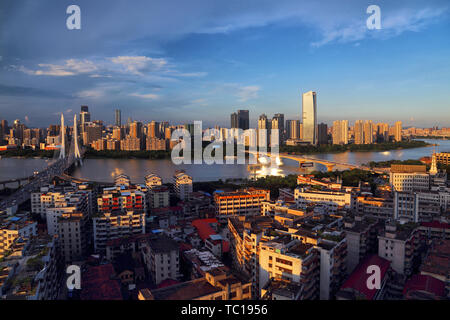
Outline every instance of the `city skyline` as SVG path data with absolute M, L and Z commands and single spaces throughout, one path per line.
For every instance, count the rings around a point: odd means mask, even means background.
M 316 91 L 319 95 L 317 121 L 330 124 L 344 113 L 351 122 L 360 119 L 388 122 L 391 118 L 401 120 L 405 126 L 429 127 L 449 125 L 447 84 L 450 76 L 448 33 L 449 28 L 448 7 L 446 1 L 395 3 L 381 2 L 382 30 L 366 30 L 367 4 L 355 1 L 340 5 L 327 0 L 317 4 L 295 1 L 246 3 L 226 9 L 219 3 L 199 1 L 187 7 L 184 3 L 174 4 L 184 12 L 182 19 L 170 5 L 155 1 L 151 3 L 138 2 L 131 8 L 124 9 L 125 2 L 108 3 L 80 1 L 82 30 L 66 30 L 66 5 L 42 1 L 38 6 L 26 1 L 19 4 L 7 0 L 0 7 L 2 29 L 9 33 L 0 33 L 0 42 L 5 50 L 0 50 L 0 87 L 2 118 L 13 120 L 17 118 L 31 126 L 44 126 L 56 122 L 62 110 L 70 120 L 81 105 L 90 105 L 95 112 L 93 117 L 114 124 L 114 109 L 121 109 L 125 119 L 129 117 L 145 121 L 164 120 L 180 123 L 202 120 L 207 124 L 225 126 L 229 121 L 229 114 L 235 110 L 246 109 L 250 111 L 250 127 L 256 127 L 257 117 L 262 114 L 283 113 L 286 119 L 299 120 L 301 116 L 301 92 Z M 7 9 L 9 17 L 3 17 Z M 39 23 L 40 28 L 31 28 Z

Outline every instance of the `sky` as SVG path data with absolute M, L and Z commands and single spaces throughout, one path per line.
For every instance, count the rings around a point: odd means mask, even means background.
M 129 118 L 145 122 L 153 120 L 180 123 L 202 120 L 205 126 L 230 126 L 230 113 L 240 109 L 250 109 L 250 124 L 255 126 L 259 114 L 285 113 L 285 119 L 301 119 L 301 94 L 311 90 L 317 92 L 318 121 L 330 124 L 337 119 L 368 119 L 392 123 L 400 119 L 407 126 L 450 126 L 450 2 L 446 0 L 371 1 L 235 0 L 139 0 L 129 1 L 1 0 L 0 5 L 0 118 L 12 122 L 15 118 L 30 126 L 44 127 L 57 122 L 62 111 L 70 120 L 82 105 L 88 105 L 93 119 L 113 124 L 115 108 L 122 109 L 122 122 Z M 69 30 L 66 26 L 67 6 L 77 4 L 81 10 L 81 30 Z M 366 23 L 371 14 L 366 12 L 369 5 L 379 5 L 381 12 L 381 29 L 368 30 Z

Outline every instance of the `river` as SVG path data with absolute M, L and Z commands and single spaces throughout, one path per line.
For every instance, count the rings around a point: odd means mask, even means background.
M 315 164 L 312 168 L 300 169 L 296 161 L 285 159 L 279 168 L 272 168 L 262 167 L 249 169 L 247 165 L 216 165 L 174 165 L 170 159 L 160 160 L 130 159 L 85 159 L 82 167 L 75 168 L 74 177 L 103 182 L 111 182 L 117 174 L 124 173 L 130 176 L 132 182 L 140 183 L 144 181 L 144 176 L 149 173 L 155 173 L 161 176 L 165 182 L 170 182 L 175 171 L 181 169 L 185 170 L 196 181 L 207 181 L 233 179 L 239 179 L 257 176 L 298 174 L 314 170 L 327 170 L 323 165 Z M 307 155 L 308 157 L 352 164 L 363 164 L 372 161 L 385 161 L 395 159 L 399 160 L 418 159 L 425 156 L 431 156 L 433 149 L 432 145 L 427 147 L 379 152 L 354 152 L 319 154 Z M 16 178 L 24 177 L 44 168 L 50 160 L 34 159 L 2 158 L 0 162 L 0 181 Z M 450 140 L 430 140 L 423 141 L 438 144 L 437 151 L 450 151 Z

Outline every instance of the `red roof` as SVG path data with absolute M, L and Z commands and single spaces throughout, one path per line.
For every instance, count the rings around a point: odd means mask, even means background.
M 210 235 L 215 235 L 216 231 L 209 225 L 212 223 L 218 223 L 217 219 L 213 218 L 211 219 L 199 219 L 192 221 L 192 225 L 196 228 L 199 235 L 202 240 L 204 241 L 209 238 Z
M 367 268 L 371 265 L 376 265 L 380 267 L 381 275 L 381 279 L 384 279 L 386 273 L 390 266 L 391 262 L 387 260 L 376 255 L 371 255 L 364 259 L 356 268 L 352 273 L 345 283 L 342 285 L 341 289 L 349 288 L 354 290 L 360 293 L 365 296 L 367 300 L 372 300 L 376 293 L 378 289 L 368 289 L 367 284 L 367 280 L 372 273 L 367 273 Z
M 81 290 L 81 300 L 122 300 L 121 288 L 118 280 L 111 279 L 115 272 L 112 264 L 108 264 L 88 268 L 87 273 L 84 273 L 82 277 Z
M 431 293 L 436 296 L 441 297 L 445 296 L 445 283 L 431 276 L 417 274 L 412 276 L 410 280 L 408 280 L 406 284 L 403 292 L 404 296 L 406 296 L 414 291 L 419 291 Z

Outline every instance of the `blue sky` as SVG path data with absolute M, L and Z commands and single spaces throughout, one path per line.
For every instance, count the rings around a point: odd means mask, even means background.
M 450 3 L 444 0 L 414 1 L 277 1 L 273 0 L 243 1 L 201 0 L 181 1 L 109 1 L 3 0 L 0 4 L 0 118 L 19 119 L 31 126 L 45 126 L 58 121 L 58 113 L 73 114 L 84 104 L 89 105 L 93 118 L 112 123 L 115 108 L 121 108 L 123 120 L 130 117 L 144 121 L 168 120 L 174 123 L 202 120 L 208 125 L 229 125 L 229 114 L 238 109 L 250 109 L 251 124 L 262 114 L 284 113 L 286 119 L 299 119 L 301 112 L 301 92 L 313 90 L 318 93 L 318 121 L 330 123 L 336 119 L 369 119 L 392 122 L 402 120 L 406 125 L 425 126 L 450 126 Z M 66 7 L 75 3 L 81 7 L 81 30 L 66 30 Z M 367 6 L 375 4 L 381 8 L 381 30 L 367 30 Z

